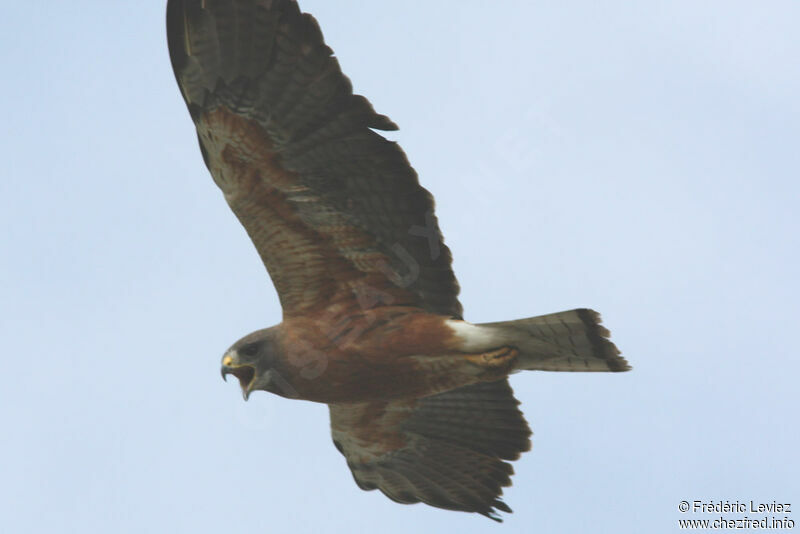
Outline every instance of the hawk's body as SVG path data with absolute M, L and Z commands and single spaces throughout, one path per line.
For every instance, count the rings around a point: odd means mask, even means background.
M 246 394 L 258 388 L 286 396 L 330 404 L 333 437 L 362 489 L 379 489 L 397 502 L 422 502 L 448 509 L 477 512 L 496 519 L 495 509 L 510 511 L 499 497 L 513 470 L 508 462 L 530 448 L 530 432 L 506 379 L 509 373 L 525 369 L 564 371 L 622 371 L 628 368 L 592 310 L 576 310 L 504 323 L 474 325 L 464 322 L 449 250 L 444 244 L 433 211 L 433 199 L 419 182 L 401 149 L 375 132 L 397 127 L 352 90 L 311 16 L 301 13 L 294 0 L 168 0 L 167 22 L 170 54 L 178 83 L 196 126 L 204 160 L 229 205 L 251 237 L 277 289 L 284 313 L 282 324 L 249 335 L 238 342 L 223 357 L 223 372 L 237 375 Z
M 460 356 L 460 344 L 453 330 L 447 326 L 443 317 L 426 313 L 415 308 L 381 307 L 349 315 L 343 325 L 326 317 L 291 318 L 275 327 L 275 339 L 282 356 L 278 371 L 285 380 L 284 391 L 275 391 L 286 396 L 326 403 L 353 402 L 415 398 L 445 391 L 476 382 L 488 371 Z

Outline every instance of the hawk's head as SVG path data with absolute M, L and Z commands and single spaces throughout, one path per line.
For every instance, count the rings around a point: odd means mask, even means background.
M 251 392 L 255 390 L 265 390 L 284 395 L 283 391 L 276 391 L 280 388 L 278 372 L 275 368 L 276 354 L 278 349 L 274 328 L 268 328 L 251 333 L 238 341 L 223 355 L 221 371 L 223 379 L 227 379 L 228 374 L 234 375 L 239 380 L 244 399 L 247 400 Z

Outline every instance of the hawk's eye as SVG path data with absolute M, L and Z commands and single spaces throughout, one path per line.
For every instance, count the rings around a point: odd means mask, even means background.
M 258 343 L 251 343 L 246 345 L 245 345 L 238 350 L 238 354 L 245 356 L 253 356 L 258 353 L 259 345 Z

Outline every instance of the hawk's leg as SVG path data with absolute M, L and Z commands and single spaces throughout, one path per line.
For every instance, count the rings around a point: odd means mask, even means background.
M 466 359 L 470 362 L 488 371 L 497 371 L 506 372 L 510 370 L 514 361 L 519 354 L 518 349 L 511 347 L 502 347 L 495 350 L 483 353 L 466 355 Z

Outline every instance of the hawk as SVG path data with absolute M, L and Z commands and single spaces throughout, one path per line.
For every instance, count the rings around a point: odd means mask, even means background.
M 500 521 L 498 511 L 512 512 L 501 499 L 502 488 L 511 485 L 512 461 L 530 448 L 530 431 L 507 380 L 510 374 L 522 370 L 571 371 L 624 371 L 629 369 L 594 310 L 579 309 L 507 322 L 472 324 L 464 320 L 450 254 L 439 230 L 431 194 L 422 187 L 401 148 L 377 132 L 398 129 L 388 117 L 375 112 L 367 99 L 354 93 L 313 17 L 301 12 L 295 0 L 167 0 L 167 27 L 169 52 L 176 79 L 195 126 L 203 159 L 226 201 L 253 242 L 277 290 L 283 312 L 282 323 L 250 334 L 233 344 L 222 358 L 222 377 L 232 373 L 239 381 L 245 398 L 254 390 L 329 404 L 333 443 L 345 458 L 357 485 L 364 490 L 378 489 L 398 503 L 423 503 L 444 509 L 475 512 Z

